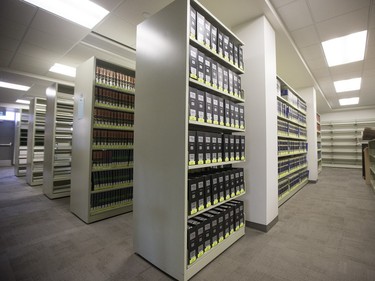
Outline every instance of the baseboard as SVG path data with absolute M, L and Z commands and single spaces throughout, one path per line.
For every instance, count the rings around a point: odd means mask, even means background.
M 309 180 L 308 183 L 315 184 L 319 181 L 317 180 Z
M 276 218 L 267 225 L 257 223 L 249 221 L 246 221 L 246 227 L 252 228 L 266 233 L 278 222 L 278 215 Z
M 12 161 L 10 160 L 0 160 L 0 167 L 8 167 L 12 166 Z

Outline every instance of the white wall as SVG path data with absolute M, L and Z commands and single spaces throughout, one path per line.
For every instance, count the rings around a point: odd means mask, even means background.
M 277 110 L 276 87 L 276 64 L 275 33 L 267 18 L 263 16 L 253 21 L 242 25 L 236 28 L 235 32 L 244 43 L 244 53 L 245 73 L 242 77 L 242 86 L 245 91 L 246 156 L 245 170 L 246 194 L 243 198 L 245 202 L 245 215 L 248 222 L 268 227 L 278 217 L 277 142 Z
M 330 122 L 337 122 L 354 121 L 371 120 L 375 120 L 375 109 L 367 109 L 363 110 L 359 110 L 341 111 L 334 112 L 321 114 L 321 123 Z

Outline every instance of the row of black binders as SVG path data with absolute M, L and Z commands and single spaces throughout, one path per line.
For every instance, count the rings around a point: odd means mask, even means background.
M 198 165 L 216 163 L 223 163 L 231 161 L 241 161 L 245 160 L 245 136 L 197 131 L 189 131 L 188 150 L 188 157 L 189 165 Z
M 188 255 L 187 259 L 188 265 L 193 264 L 196 260 L 200 258 L 207 252 L 222 242 L 236 231 L 243 227 L 244 227 L 244 207 L 242 201 L 233 200 L 192 218 L 188 220 L 187 240 L 187 249 Z
M 198 41 L 202 45 L 209 49 L 216 54 L 228 61 L 235 66 L 243 70 L 244 69 L 243 54 L 243 50 L 241 46 L 234 43 L 226 33 L 219 29 L 201 14 L 192 7 L 190 7 L 190 37 Z
M 244 176 L 244 172 L 243 168 L 220 168 L 207 171 L 189 174 L 188 183 L 188 209 L 189 215 L 193 215 L 198 212 L 239 195 L 243 194 L 245 191 Z
M 239 129 L 245 129 L 245 125 L 244 106 L 231 101 L 227 99 L 222 98 L 210 93 L 202 91 L 193 87 L 189 87 L 189 120 L 224 126 Z

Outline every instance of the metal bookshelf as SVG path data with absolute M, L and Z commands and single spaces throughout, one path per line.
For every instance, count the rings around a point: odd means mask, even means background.
M 318 168 L 318 172 L 319 174 L 322 170 L 322 148 L 321 131 L 320 114 L 317 113 L 317 126 L 316 130 L 317 132 L 317 150 Z
M 29 122 L 28 127 L 27 150 L 27 161 L 26 182 L 32 186 L 39 185 L 43 185 L 43 172 L 44 150 L 45 117 L 46 111 L 46 98 L 35 98 L 31 100 L 29 108 Z
M 201 122 L 189 121 L 189 86 L 237 103 L 242 103 L 244 98 L 214 86 L 206 81 L 200 81 L 190 77 L 189 64 L 190 45 L 212 60 L 231 70 L 238 75 L 245 71 L 229 59 L 219 54 L 190 33 L 189 20 L 192 11 L 196 11 L 238 45 L 243 45 L 242 41 L 197 1 L 173 1 L 169 6 L 168 6 L 139 25 L 137 32 L 137 111 L 135 112 L 137 125 L 135 132 L 135 162 L 134 179 L 135 183 L 134 210 L 134 248 L 137 253 L 177 280 L 188 280 L 244 235 L 244 223 L 217 243 L 210 245 L 194 258 L 188 250 L 189 220 L 195 219 L 231 202 L 242 194 L 236 195 L 221 203 L 216 203 L 191 215 L 188 210 L 189 176 L 197 170 L 205 171 L 235 164 L 238 168 L 244 161 L 235 161 L 223 163 L 213 163 L 191 166 L 188 155 L 189 131 L 194 130 L 206 132 L 240 134 L 246 130 Z M 150 37 L 156 44 L 150 44 Z
M 74 99 L 74 112 L 71 175 L 71 211 L 87 224 L 102 219 L 132 211 L 133 207 L 133 156 L 134 92 L 135 71 L 92 57 L 77 68 Z
M 369 150 L 370 174 L 370 184 L 374 192 L 375 192 L 375 140 L 371 140 L 373 141 L 369 141 Z
M 322 161 L 323 167 L 331 167 L 354 168 L 362 169 L 362 134 L 365 127 L 373 127 L 375 124 L 375 120 L 356 120 L 358 121 L 336 122 L 325 122 L 321 124 L 322 154 Z
M 47 89 L 47 106 L 46 115 L 45 138 L 45 151 L 43 177 L 44 178 L 43 187 L 43 192 L 48 198 L 52 199 L 70 196 L 71 159 L 73 118 L 73 112 L 74 100 L 73 102 L 74 87 L 60 84 L 54 84 Z
M 307 148 L 307 130 L 306 115 L 307 109 L 306 102 L 284 81 L 279 77 L 277 77 L 278 98 L 278 163 L 279 185 L 279 207 L 283 204 L 299 190 L 308 183 Z
M 14 153 L 15 158 L 14 165 L 14 175 L 19 177 L 26 176 L 27 160 L 27 147 L 28 125 L 28 119 L 29 109 L 19 109 L 19 118 L 16 123 Z

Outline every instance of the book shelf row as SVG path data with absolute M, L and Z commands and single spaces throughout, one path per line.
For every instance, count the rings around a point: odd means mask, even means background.
M 188 157 L 190 166 L 196 165 L 216 163 L 234 161 L 245 160 L 245 136 L 227 134 L 215 133 L 200 131 L 189 131 L 188 142 Z
M 201 215 L 195 217 L 188 220 L 187 235 L 188 239 L 187 246 L 188 257 L 187 258 L 188 265 L 191 265 L 204 255 L 204 253 L 208 253 L 213 248 L 226 239 L 236 231 L 245 226 L 244 219 L 244 210 L 242 201 L 232 200 L 232 201 L 221 205 Z
M 243 168 L 232 168 L 226 169 L 221 168 L 217 169 L 212 169 L 207 171 L 192 173 L 189 174 L 188 183 L 188 208 L 189 216 L 192 216 L 201 211 L 242 194 L 245 192 L 244 175 Z
M 227 29 L 222 29 L 221 26 L 214 21 L 212 21 L 201 12 L 198 6 L 198 12 L 194 7 L 190 7 L 190 17 L 189 21 L 190 33 L 190 38 L 197 41 L 200 45 L 204 46 L 209 50 L 234 66 L 242 70 L 244 69 L 243 56 L 242 44 L 236 40 L 231 36 L 225 32 Z
M 307 167 L 307 160 L 306 155 L 301 155 L 303 156 L 291 156 L 293 157 L 279 159 L 278 164 L 278 175 L 279 179 L 283 178 L 299 170 Z
M 93 57 L 77 68 L 73 130 L 73 151 L 72 166 L 78 167 L 72 170 L 71 211 L 85 222 L 89 223 L 126 212 L 132 211 L 133 185 L 133 167 L 134 155 L 133 151 L 134 137 L 135 87 L 135 72 L 131 70 Z
M 204 122 L 210 124 L 218 125 L 223 126 L 239 129 L 245 129 L 244 114 L 244 106 L 236 103 L 229 100 L 210 93 L 199 90 L 193 87 L 189 87 L 189 120 L 193 121 Z

